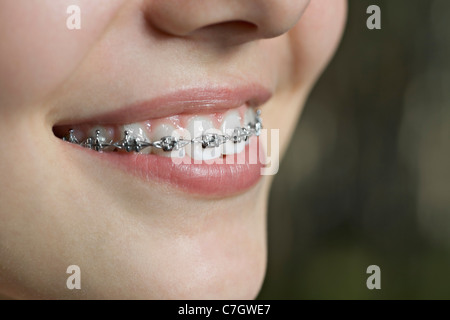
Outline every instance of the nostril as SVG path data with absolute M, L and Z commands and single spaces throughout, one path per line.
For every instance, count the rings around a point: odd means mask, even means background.
M 241 31 L 253 32 L 257 30 L 258 28 L 256 24 L 247 21 L 241 20 L 232 20 L 234 21 L 229 21 L 212 24 L 204 27 L 198 30 L 207 29 L 221 30 L 228 31 L 233 30 L 237 31 Z
M 208 37 L 209 38 L 214 37 L 214 38 L 223 40 L 237 37 L 242 38 L 254 37 L 258 34 L 258 26 L 250 22 L 241 20 L 233 20 L 209 25 L 205 26 L 194 31 L 190 36 L 196 36 L 200 38 L 204 37 L 204 38 Z

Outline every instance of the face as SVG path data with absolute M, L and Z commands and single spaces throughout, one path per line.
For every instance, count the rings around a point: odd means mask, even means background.
M 13 298 L 136 298 L 141 299 L 254 298 L 263 283 L 266 261 L 266 206 L 272 176 L 261 174 L 268 150 L 283 154 L 308 93 L 336 49 L 345 22 L 346 4 L 344 0 L 207 0 L 100 0 L 26 1 L 2 0 L 0 4 L 0 134 L 3 143 L 0 162 L 0 295 Z M 256 108 L 260 110 L 265 129 L 279 129 L 279 144 L 257 136 Z M 80 266 L 81 290 L 69 290 L 66 285 L 70 265 Z M 66 10 L 74 3 L 80 8 L 80 29 L 69 29 L 73 13 Z M 89 136 L 104 143 L 97 150 L 86 143 Z M 63 139 L 70 131 L 84 147 Z M 249 160 L 251 153 L 258 155 L 256 163 Z

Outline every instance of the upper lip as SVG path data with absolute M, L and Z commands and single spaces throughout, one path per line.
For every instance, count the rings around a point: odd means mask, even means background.
M 213 113 L 220 112 L 230 109 L 237 108 L 245 104 L 251 107 L 256 107 L 263 104 L 271 98 L 272 94 L 270 90 L 259 84 L 253 84 L 249 85 L 236 87 L 218 87 L 208 88 L 202 87 L 179 90 L 172 93 L 135 102 L 123 107 L 86 118 L 82 119 L 69 119 L 59 123 L 57 125 L 96 124 L 123 124 L 139 122 L 148 120 L 182 114 L 199 113 Z

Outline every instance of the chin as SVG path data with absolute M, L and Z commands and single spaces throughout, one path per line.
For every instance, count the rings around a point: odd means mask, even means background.
M 160 299 L 255 299 L 260 291 L 265 276 L 267 257 L 265 223 L 259 223 L 255 220 L 252 226 L 242 227 L 243 221 L 239 219 L 229 225 L 226 221 L 218 224 L 217 228 L 212 227 L 207 232 L 195 234 L 185 237 L 175 237 L 168 241 L 166 249 L 148 256 L 148 260 L 135 264 L 145 266 L 149 265 L 154 268 L 151 272 L 145 267 L 140 270 L 141 274 L 148 280 L 142 283 L 148 284 L 147 293 L 139 298 Z M 156 257 L 157 265 L 151 263 Z M 225 229 L 219 226 L 228 225 Z M 158 289 L 155 296 L 155 287 Z M 245 211 L 240 213 L 246 215 Z

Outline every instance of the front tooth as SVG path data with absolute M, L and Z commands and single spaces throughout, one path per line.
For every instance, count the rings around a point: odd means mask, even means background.
M 254 109 L 250 108 L 248 108 L 245 113 L 244 116 L 244 126 L 246 129 L 249 124 L 254 124 L 256 121 L 256 113 Z M 246 142 L 246 144 L 249 144 L 250 139 L 249 138 Z
M 220 131 L 214 128 L 212 121 L 205 117 L 195 116 L 188 121 L 187 128 L 192 138 L 196 138 L 200 137 L 204 134 L 215 133 L 222 134 Z M 187 146 L 186 152 L 192 159 L 197 160 L 201 160 L 205 161 L 219 158 L 222 156 L 221 147 L 211 148 L 203 148 L 201 143 L 193 143 Z
M 221 126 L 222 132 L 223 132 L 231 137 L 234 133 L 235 128 L 239 128 L 242 127 L 241 122 L 241 117 L 238 112 L 233 110 L 228 112 L 225 116 Z M 223 146 L 223 154 L 229 155 L 233 154 L 237 154 L 243 151 L 245 147 L 245 142 L 243 139 L 242 142 L 235 143 L 232 141 L 227 141 Z
M 123 135 L 125 131 L 128 131 L 129 135 L 130 136 L 134 138 L 141 140 L 139 141 L 144 141 L 149 142 L 150 140 L 147 135 L 146 130 L 141 123 L 133 123 L 132 124 L 128 124 L 123 126 L 121 129 Z M 149 154 L 151 151 L 151 147 L 142 149 L 140 153 L 145 154 Z
M 182 130 L 180 129 L 177 130 L 173 125 L 169 124 L 160 124 L 152 129 L 151 137 L 153 141 L 157 141 L 164 137 L 168 136 L 172 136 L 178 138 L 184 136 Z M 186 153 L 186 149 L 185 147 L 178 150 L 174 150 L 170 152 L 161 150 L 163 149 L 153 148 L 152 153 L 155 154 L 166 157 L 177 158 L 184 158 Z

